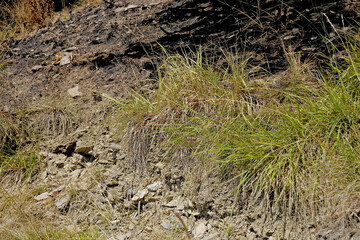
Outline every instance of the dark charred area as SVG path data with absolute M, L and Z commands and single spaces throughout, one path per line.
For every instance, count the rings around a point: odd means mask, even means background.
M 243 54 L 249 59 L 251 64 L 273 73 L 284 70 L 289 66 L 285 52 L 290 50 L 301 54 L 303 60 L 321 55 L 328 56 L 332 54 L 342 35 L 349 33 L 358 29 L 360 3 L 356 1 L 254 1 L 237 1 L 233 0 L 217 1 L 200 0 L 194 1 L 184 0 L 170 1 L 160 0 L 138 1 L 108 1 L 99 6 L 91 6 L 80 12 L 72 12 L 68 19 L 58 21 L 29 35 L 21 40 L 10 39 L 2 44 L 2 48 L 6 53 L 7 66 L 6 71 L 11 81 L 16 87 L 11 100 L 9 94 L 2 95 L 1 101 L 20 103 L 26 99 L 43 97 L 53 90 L 59 93 L 64 92 L 60 84 L 68 83 L 69 85 L 80 84 L 89 85 L 101 92 L 105 92 L 109 89 L 121 96 L 123 93 L 118 92 L 125 87 L 135 87 L 139 84 L 134 79 L 146 79 L 155 77 L 154 68 L 157 64 L 152 59 L 161 55 L 163 48 L 170 53 L 184 53 L 201 47 L 206 54 L 213 55 L 222 48 Z M 57 57 L 69 51 L 71 62 L 60 66 Z

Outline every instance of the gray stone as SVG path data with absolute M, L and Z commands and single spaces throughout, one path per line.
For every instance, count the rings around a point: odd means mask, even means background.
M 109 143 L 111 144 L 107 145 L 107 147 L 112 149 L 115 150 L 121 150 L 121 145 L 113 143 Z
M 58 198 L 55 202 L 55 206 L 60 209 L 64 208 L 70 201 L 70 195 L 66 194 L 67 195 L 64 195 Z
M 35 200 L 39 201 L 44 200 L 48 198 L 49 198 L 50 195 L 49 192 L 45 192 L 39 195 L 34 197 Z
M 173 200 L 166 204 L 165 207 L 172 208 L 176 208 L 181 211 L 182 210 L 184 210 L 185 206 L 186 205 L 182 202 L 177 200 L 178 199 L 173 199 Z
M 83 93 L 79 91 L 79 86 L 75 86 L 75 87 L 68 89 L 68 91 L 67 91 L 69 95 L 73 98 L 75 98 L 83 96 Z
M 94 145 L 87 142 L 82 141 L 78 141 L 76 144 L 76 147 L 74 151 L 76 153 L 80 153 L 87 154 L 93 149 Z
M 212 234 L 211 234 L 201 239 L 202 240 L 212 240 L 219 239 L 219 235 L 221 234 L 217 233 L 214 233 Z
M 122 234 L 119 234 L 115 236 L 115 239 L 118 240 L 125 240 L 126 238 L 126 236 Z
M 32 73 L 33 72 L 36 72 L 42 69 L 42 66 L 41 65 L 37 65 L 31 68 Z
M 136 193 L 134 197 L 133 196 L 131 200 L 135 202 L 135 203 L 140 201 L 144 200 L 145 196 L 148 194 L 148 190 L 146 189 L 144 189 Z
M 156 192 L 161 186 L 161 182 L 159 181 L 155 182 L 154 183 L 149 185 L 146 187 L 148 191 L 152 192 Z
M 109 164 L 113 164 L 115 162 L 113 160 L 101 158 L 98 160 L 99 165 L 100 164 L 109 165 Z
M 162 222 L 160 225 L 165 229 L 170 230 L 171 229 L 171 225 L 170 224 L 166 222 Z
M 67 65 L 71 63 L 71 54 L 65 54 L 67 55 L 63 56 L 59 63 L 60 67 L 61 66 Z
M 194 234 L 195 237 L 202 237 L 203 235 L 207 230 L 206 224 L 202 221 L 200 221 L 196 223 L 193 234 Z

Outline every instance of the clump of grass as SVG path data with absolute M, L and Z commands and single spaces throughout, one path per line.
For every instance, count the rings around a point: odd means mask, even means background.
M 1 154 L 0 159 L 0 174 L 5 174 L 9 172 L 16 173 L 20 174 L 21 179 L 26 180 L 24 181 L 30 180 L 31 177 L 37 173 L 40 167 L 40 160 L 35 150 L 31 149 L 27 151 L 23 149 L 15 151 L 10 149 L 5 154 Z
M 1 7 L 2 7 L 1 15 L 2 15 L 4 19 L 1 19 L 3 23 L 2 25 L 11 26 L 10 29 L 12 29 L 13 34 L 16 34 L 16 32 L 25 33 L 30 29 L 31 30 L 44 25 L 46 20 L 50 18 L 53 12 L 54 8 L 54 4 L 53 0 L 16 0 L 9 3 L 3 2 Z
M 72 115 L 65 109 L 56 106 L 54 107 L 44 107 L 35 110 L 30 114 L 33 118 L 31 125 L 35 132 L 44 136 L 56 136 L 60 135 L 64 136 L 68 134 L 73 131 L 75 126 L 75 122 Z
M 220 68 L 200 52 L 191 57 L 177 56 L 167 56 L 159 70 L 159 86 L 153 95 L 146 96 L 135 93 L 127 103 L 118 103 L 123 110 L 123 114 L 128 117 L 128 123 L 130 127 L 153 129 L 153 136 L 161 132 L 166 134 L 170 153 L 186 146 L 192 154 L 190 158 L 203 161 L 216 167 L 223 178 L 238 182 L 236 192 L 240 189 L 255 195 L 261 194 L 267 200 L 269 205 L 293 213 L 305 212 L 310 209 L 315 210 L 324 203 L 321 199 L 331 191 L 343 191 L 346 187 L 359 181 L 359 160 L 357 147 L 359 142 L 360 106 L 358 94 L 348 81 L 356 82 L 358 68 L 354 53 L 336 79 L 329 80 L 325 75 L 321 78 L 315 77 L 314 71 L 310 62 L 301 62 L 299 56 L 286 52 L 290 65 L 287 71 L 272 77 L 251 75 L 251 68 L 243 58 L 231 55 L 225 57 L 227 64 Z M 326 182 L 333 182 L 330 190 Z M 345 172 L 347 177 L 342 177 Z
M 70 0 L 14 0 L 9 2 L 3 1 L 0 5 L 0 43 L 2 38 L 17 37 L 21 37 L 25 35 L 29 32 L 37 29 L 41 27 L 45 26 L 50 23 L 55 11 L 59 11 L 66 8 L 68 6 L 78 6 L 90 4 L 98 5 L 104 2 L 101 0 L 82 0 L 78 1 Z
M 35 136 L 27 124 L 25 113 L 18 112 L 13 114 L 5 113 L 0 113 L 0 175 L 3 176 L 5 174 L 10 172 L 20 174 L 22 179 L 28 179 L 32 176 L 37 173 L 40 167 L 40 161 L 36 153 L 37 149 L 36 145 L 37 141 Z

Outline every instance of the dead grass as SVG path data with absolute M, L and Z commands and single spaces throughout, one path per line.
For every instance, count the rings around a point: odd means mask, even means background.
M 0 239 L 17 240 L 24 239 L 28 240 L 43 239 L 56 239 L 60 240 L 64 239 L 81 240 L 86 240 L 90 239 L 95 240 L 105 239 L 104 235 L 100 233 L 98 229 L 92 228 L 81 230 L 77 229 L 76 226 L 72 228 L 70 222 L 68 226 L 61 225 L 56 221 L 47 216 L 46 204 L 37 205 L 34 197 L 45 190 L 44 188 L 40 188 L 32 190 L 24 186 L 22 188 L 16 187 L 11 187 L 11 192 L 9 187 L 1 185 L 0 190 Z
M 5 39 L 9 37 L 22 37 L 32 31 L 36 30 L 53 22 L 54 18 L 54 0 L 15 0 L 15 1 L 8 3 L 4 1 L 1 5 L 0 12 L 0 19 L 1 23 L 0 30 L 0 42 L 1 44 L 1 39 Z M 82 6 L 91 5 L 98 5 L 104 2 L 101 0 L 81 0 L 76 2 L 73 6 L 78 8 Z M 61 0 L 63 8 L 63 13 L 60 13 L 60 15 L 65 16 L 67 11 L 67 6 L 68 4 L 66 0 Z M 55 19 L 59 18 L 58 13 Z
M 31 125 L 35 132 L 43 136 L 55 137 L 60 135 L 64 136 L 69 134 L 75 129 L 76 125 L 74 119 L 70 113 L 66 110 L 62 108 L 54 107 L 44 107 L 46 108 L 38 109 L 31 113 L 32 124 Z
M 54 8 L 54 4 L 52 0 L 16 0 L 11 4 L 3 3 L 1 7 L 2 7 L 2 15 L 6 16 L 6 19 L 3 19 L 3 26 L 6 25 L 11 27 L 7 27 L 8 31 L 12 33 L 12 35 L 19 34 L 24 34 L 39 27 L 43 26 L 46 22 L 52 15 Z M 0 29 L 3 31 L 5 29 Z M 11 29 L 11 31 L 8 30 Z

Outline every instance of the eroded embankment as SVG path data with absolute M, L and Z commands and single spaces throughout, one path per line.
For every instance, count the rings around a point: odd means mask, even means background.
M 330 54 L 334 49 L 332 45 L 340 40 L 339 36 L 356 28 L 358 2 L 344 1 L 322 1 L 310 6 L 308 1 L 267 1 L 258 5 L 258 0 L 245 3 L 238 1 L 200 1 L 138 0 L 117 2 L 94 7 L 89 7 L 80 12 L 73 12 L 68 17 L 39 30 L 20 40 L 9 39 L 1 47 L 7 51 L 5 58 L 7 62 L 0 92 L 0 112 L 16 116 L 21 110 L 32 132 L 40 132 L 38 150 L 42 165 L 40 173 L 31 178 L 29 185 L 21 183 L 11 174 L 3 175 L 1 198 L 10 202 L 26 193 L 27 198 L 21 199 L 1 215 L 4 220 L 0 228 L 4 237 L 11 237 L 24 227 L 43 231 L 43 225 L 65 226 L 69 229 L 85 228 L 92 226 L 100 228 L 107 238 L 150 239 L 186 237 L 182 224 L 173 212 L 178 212 L 194 239 L 224 239 L 228 236 L 232 239 L 274 239 L 281 237 L 288 239 L 310 238 L 337 239 L 357 236 L 355 215 L 348 221 L 339 221 L 337 215 L 329 215 L 331 219 L 320 218 L 316 221 L 286 222 L 282 215 L 277 215 L 255 201 L 240 202 L 233 216 L 234 196 L 228 197 L 234 183 L 229 183 L 217 188 L 219 180 L 216 174 L 208 172 L 208 166 L 191 165 L 186 148 L 178 153 L 178 162 L 167 162 L 161 159 L 165 150 L 156 148 L 156 140 L 148 137 L 148 129 L 133 129 L 132 134 L 122 136 L 117 123 L 121 117 L 116 115 L 113 105 L 104 98 L 103 94 L 125 101 L 132 89 L 150 94 L 157 86 L 157 82 L 143 80 L 157 77 L 158 56 L 162 54 L 162 47 L 171 53 L 178 52 L 185 54 L 200 46 L 213 57 L 224 49 L 243 53 L 252 65 L 260 67 L 257 71 L 277 73 L 286 70 L 289 65 L 286 52 L 294 51 L 300 54 L 302 59 L 310 58 L 319 53 Z M 143 153 L 148 154 L 144 163 Z

